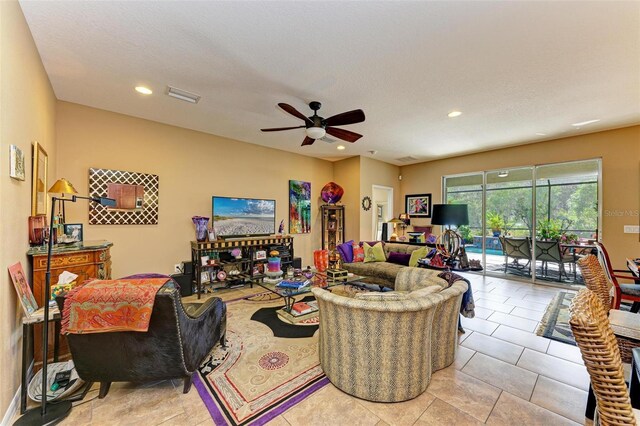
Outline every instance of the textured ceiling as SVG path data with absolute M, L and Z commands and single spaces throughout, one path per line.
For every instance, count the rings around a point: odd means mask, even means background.
M 640 123 L 640 2 L 238 2 L 176 2 L 20 1 L 57 97 L 64 100 L 311 156 L 333 159 L 363 154 L 399 165 Z M 322 101 L 321 115 L 325 117 L 356 108 L 365 110 L 366 122 L 344 127 L 364 135 L 362 139 L 339 152 L 335 144 L 317 141 L 312 147 L 299 147 L 304 137 L 304 129 L 266 134 L 259 128 L 293 126 L 303 123 L 275 107 L 278 102 L 287 102 L 306 114 L 309 100 Z M 196 106 L 163 95 L 168 84 L 203 96 Z M 138 83 L 150 86 L 155 93 L 145 98 L 132 90 Z M 570 124 L 592 119 L 602 121 L 576 129 Z M 453 120 L 446 113 L 457 108 L 464 113 Z M 403 164 L 396 159 L 409 156 L 417 158 Z

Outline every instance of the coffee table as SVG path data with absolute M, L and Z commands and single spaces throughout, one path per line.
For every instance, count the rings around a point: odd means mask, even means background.
M 283 288 L 277 287 L 276 283 L 260 282 L 259 285 L 268 290 L 284 298 L 285 305 L 283 309 L 287 312 L 291 313 L 291 308 L 295 300 L 295 296 L 303 294 L 310 293 L 312 288 L 319 288 L 328 289 L 334 286 L 351 283 L 365 279 L 367 277 L 353 274 L 339 280 L 330 280 L 325 273 L 317 272 L 311 280 L 311 284 L 300 289 Z

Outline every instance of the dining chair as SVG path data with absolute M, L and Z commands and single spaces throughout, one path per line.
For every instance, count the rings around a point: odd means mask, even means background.
M 640 285 L 636 284 L 634 276 L 626 275 L 622 275 L 621 272 L 629 272 L 627 271 L 613 269 L 608 253 L 605 247 L 602 243 L 596 243 L 596 247 L 598 252 L 598 258 L 606 275 L 606 279 L 614 286 L 614 291 L 612 309 L 620 309 L 620 305 L 623 299 L 634 303 L 630 311 L 636 313 L 640 310 Z M 633 284 L 620 284 L 617 279 L 624 280 L 629 280 L 633 282 Z
M 616 338 L 609 323 L 605 308 L 596 294 L 587 288 L 580 290 L 573 299 L 570 311 L 570 326 L 580 351 L 591 380 L 591 385 L 597 401 L 594 419 L 594 425 L 635 425 L 639 412 L 632 408 L 629 391 L 625 382 L 623 367 Z

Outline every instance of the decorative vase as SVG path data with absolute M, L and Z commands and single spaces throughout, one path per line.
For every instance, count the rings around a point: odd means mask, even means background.
M 320 272 L 325 272 L 328 266 L 328 250 L 324 249 L 326 250 L 315 250 L 314 253 L 314 267 L 315 265 L 317 271 Z
M 344 194 L 344 190 L 341 186 L 334 182 L 329 182 L 322 188 L 321 193 L 321 197 L 323 201 L 330 204 L 334 204 L 341 200 L 341 199 Z
M 199 242 L 203 242 L 207 240 L 208 233 L 208 229 L 207 225 L 209 220 L 209 217 L 195 216 L 191 218 L 196 228 L 196 240 Z

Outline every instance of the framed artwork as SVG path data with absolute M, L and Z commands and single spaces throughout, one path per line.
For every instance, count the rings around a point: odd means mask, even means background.
M 25 179 L 25 164 L 23 151 L 15 145 L 10 145 L 10 177 L 17 180 L 24 181 Z
M 429 218 L 431 217 L 431 194 L 414 194 L 410 195 L 405 195 L 405 210 L 410 218 L 418 217 Z
M 311 233 L 311 183 L 302 181 L 290 180 L 289 183 L 289 232 L 292 234 L 307 233 Z
M 80 242 L 83 241 L 83 224 L 64 224 L 64 234 L 70 239 L 76 242 Z
M 48 186 L 48 182 L 47 178 L 48 174 L 48 156 L 45 150 L 38 142 L 34 142 L 33 149 L 33 160 L 32 203 L 31 215 L 34 216 L 47 214 L 47 207 L 48 199 L 47 194 Z
M 106 207 L 93 203 L 89 203 L 89 224 L 110 225 L 158 225 L 159 177 L 155 175 L 142 173 L 107 169 L 89 168 L 89 196 L 94 197 L 104 197 L 116 199 L 116 207 Z
M 9 266 L 8 270 L 18 297 L 26 315 L 29 316 L 35 312 L 38 308 L 38 306 L 28 282 L 22 266 L 20 262 L 16 263 L 16 264 Z

